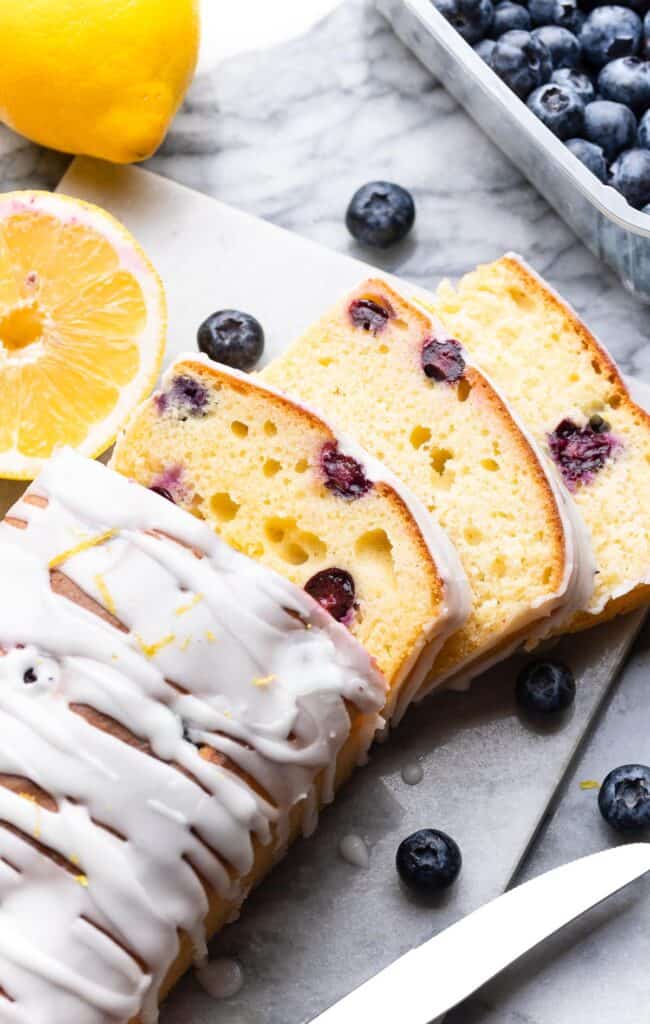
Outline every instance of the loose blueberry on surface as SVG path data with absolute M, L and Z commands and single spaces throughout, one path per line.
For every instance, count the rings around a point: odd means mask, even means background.
M 30 685 L 35 683 L 39 680 L 36 672 L 33 667 L 28 667 L 25 671 L 23 675 L 23 681 L 26 685 Z
M 522 5 L 511 0 L 503 0 L 495 5 L 491 32 L 492 38 L 497 39 L 507 31 L 518 29 L 527 30 L 531 29 L 531 19 L 528 10 Z
M 531 91 L 548 81 L 552 72 L 552 59 L 547 47 L 538 39 L 534 38 L 531 33 L 521 30 L 513 30 L 503 34 L 497 42 L 492 53 L 490 64 L 492 68 L 520 98 L 525 99 Z
M 559 85 L 571 88 L 578 94 L 585 104 L 592 102 L 595 97 L 595 90 L 591 81 L 587 75 L 571 67 L 562 67 L 554 70 L 551 76 L 551 81 Z
M 584 58 L 596 68 L 600 68 L 614 59 L 637 54 L 641 43 L 642 29 L 641 19 L 635 12 L 621 6 L 607 5 L 594 9 L 585 20 L 580 32 L 580 41 Z
M 598 802 L 600 812 L 607 823 L 615 829 L 622 832 L 645 829 L 650 826 L 650 767 L 636 764 L 622 765 L 611 771 L 605 779 L 599 791 Z
M 563 140 L 581 134 L 584 124 L 584 103 L 573 89 L 553 83 L 547 83 L 532 92 L 527 101 L 528 108 L 557 136 Z
M 637 127 L 635 116 L 629 108 L 623 104 L 605 100 L 596 100 L 585 107 L 584 120 L 584 137 L 602 148 L 608 161 L 614 160 L 621 151 L 634 145 Z
M 636 142 L 638 148 L 650 149 L 650 109 L 643 114 L 639 121 Z
M 575 491 L 580 485 L 589 483 L 597 472 L 602 469 L 606 462 L 621 446 L 620 442 L 607 431 L 595 430 L 588 424 L 581 428 L 570 419 L 566 417 L 548 437 L 550 452 L 559 469 L 566 484 L 571 491 Z
M 335 566 L 318 572 L 307 581 L 304 586 L 305 591 L 338 621 L 344 620 L 354 606 L 355 596 L 355 587 L 353 577 L 346 571 Z
M 363 298 L 352 301 L 348 311 L 350 318 L 354 326 L 376 335 L 384 329 L 388 321 L 395 315 L 389 303 L 381 304 L 371 299 Z
M 346 214 L 346 225 L 351 235 L 357 240 L 368 246 L 385 249 L 404 239 L 413 226 L 415 218 L 415 206 L 412 195 L 404 188 L 394 183 L 383 181 L 376 181 L 365 184 L 355 192 L 348 206 Z
M 610 169 L 610 184 L 623 194 L 629 204 L 637 209 L 641 209 L 650 202 L 650 149 L 631 149 L 621 153 Z
M 423 895 L 434 893 L 449 887 L 457 878 L 462 864 L 461 852 L 456 842 L 449 835 L 439 830 L 422 828 L 403 840 L 398 849 L 396 857 L 396 865 L 399 876 L 410 889 Z
M 576 36 L 567 29 L 556 25 L 546 25 L 534 29 L 531 34 L 536 39 L 541 40 L 550 52 L 554 69 L 564 68 L 562 69 L 574 68 L 578 65 L 580 58 L 580 45 Z
M 578 5 L 577 0 L 529 0 L 528 6 L 533 25 L 537 26 L 548 25 L 555 25 L 563 27 L 572 32 L 578 32 L 584 20 L 584 16 Z
M 650 104 L 650 63 L 642 60 L 637 57 L 623 57 L 615 60 L 606 65 L 601 71 L 598 77 L 598 89 L 604 99 L 626 104 L 633 112 L 638 114 L 645 110 Z
M 473 47 L 474 50 L 482 60 L 489 64 L 491 60 L 491 56 L 495 46 L 495 40 L 487 38 L 482 40 Z
M 208 390 L 198 379 L 185 375 L 181 375 L 174 378 L 169 389 L 157 396 L 156 401 L 158 409 L 161 414 L 171 409 L 185 416 L 200 417 L 206 415 L 209 398 Z
M 172 495 L 170 491 L 165 487 L 156 485 L 152 485 L 148 489 L 169 501 L 175 503 Z
M 372 483 L 365 475 L 364 469 L 357 460 L 340 452 L 336 442 L 332 441 L 324 443 L 321 453 L 321 465 L 325 480 L 325 486 L 332 491 L 342 497 L 353 500 L 361 497 L 373 487 Z
M 489 32 L 493 18 L 493 6 L 491 0 L 433 0 L 434 5 L 468 43 L 473 44 L 477 42 Z
M 252 370 L 261 357 L 264 349 L 264 331 L 258 320 L 250 314 L 232 309 L 225 309 L 213 313 L 198 328 L 197 339 L 199 349 L 211 359 L 236 369 L 247 371 Z
M 459 342 L 454 339 L 441 340 L 431 339 L 425 342 L 422 349 L 421 360 L 422 369 L 427 377 L 440 382 L 454 383 L 462 378 L 465 368 L 465 362 Z
M 573 138 L 566 141 L 566 146 L 601 182 L 605 182 L 607 178 L 607 163 L 602 148 L 581 138 Z
M 537 660 L 529 663 L 519 672 L 516 684 L 516 694 L 518 703 L 527 711 L 549 714 L 565 710 L 574 702 L 576 690 L 575 681 L 571 670 L 564 664 L 551 660 Z

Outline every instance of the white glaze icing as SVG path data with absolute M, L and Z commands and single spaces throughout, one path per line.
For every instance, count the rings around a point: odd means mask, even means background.
M 423 504 L 396 475 L 380 461 L 366 452 L 348 435 L 323 416 L 321 411 L 293 395 L 289 395 L 261 380 L 221 364 L 216 364 L 220 373 L 244 381 L 249 386 L 290 401 L 298 408 L 321 421 L 336 437 L 340 451 L 356 460 L 362 467 L 366 478 L 374 483 L 383 482 L 390 486 L 408 509 L 433 559 L 444 588 L 444 603 L 438 618 L 424 625 L 419 640 L 413 647 L 410 658 L 404 663 L 398 676 L 392 681 L 392 690 L 396 695 L 396 705 L 388 707 L 387 711 L 392 723 L 397 724 L 426 679 L 444 642 L 463 625 L 471 610 L 471 594 L 465 573 L 455 548 L 448 537 Z M 189 352 L 180 355 L 167 371 L 163 379 L 163 390 L 170 385 L 180 366 L 195 363 L 214 368 L 216 363 L 204 355 Z
M 28 1024 L 73 1021 L 77 1024 L 121 1024 L 141 1010 L 144 1022 L 156 1019 L 159 985 L 178 951 L 180 928 L 192 938 L 198 960 L 205 956 L 204 917 L 209 903 L 197 871 L 222 898 L 242 902 L 256 843 L 285 846 L 290 808 L 315 803 L 315 780 L 322 774 L 323 800 L 331 799 L 336 756 L 349 734 L 348 701 L 364 715 L 359 740 L 360 756 L 369 747 L 386 694 L 385 683 L 359 644 L 303 591 L 227 547 L 210 529 L 174 505 L 96 463 L 65 450 L 51 462 L 10 514 L 27 528 L 0 524 L 0 648 L 0 773 L 29 779 L 57 803 L 51 810 L 0 785 L 0 819 L 66 860 L 68 871 L 14 833 L 0 826 L 0 984 L 15 1002 L 0 998 L 0 1019 Z M 113 625 L 50 588 L 50 568 L 56 568 L 115 617 Z M 80 706 L 102 713 L 143 741 L 139 747 L 95 726 L 74 710 Z M 198 743 L 230 759 L 220 765 L 199 755 Z
M 222 957 L 199 964 L 195 970 L 195 975 L 199 983 L 206 993 L 218 1000 L 232 998 L 242 989 L 244 977 L 242 968 L 238 961 L 231 958 Z
M 353 866 L 362 869 L 368 869 L 370 861 L 368 848 L 363 838 L 355 834 L 347 834 L 340 840 L 339 847 L 339 854 L 344 860 Z

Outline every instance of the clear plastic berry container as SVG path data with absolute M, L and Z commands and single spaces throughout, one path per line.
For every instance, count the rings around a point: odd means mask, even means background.
M 600 182 L 531 112 L 481 59 L 434 7 L 431 0 L 376 0 L 378 8 L 392 24 L 397 35 L 433 73 L 573 229 L 590 249 L 617 273 L 625 287 L 643 301 L 650 303 L 650 216 L 632 208 L 616 190 Z

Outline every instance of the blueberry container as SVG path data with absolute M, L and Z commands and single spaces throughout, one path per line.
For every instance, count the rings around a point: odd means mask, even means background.
M 650 216 L 632 208 L 620 193 L 599 181 L 534 115 L 481 59 L 436 9 L 430 0 L 376 0 L 378 8 L 390 22 L 399 37 L 440 81 L 557 211 L 589 248 L 618 274 L 625 287 L 643 301 L 650 303 Z

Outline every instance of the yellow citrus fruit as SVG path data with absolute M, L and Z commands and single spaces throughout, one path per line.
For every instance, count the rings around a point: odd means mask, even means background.
M 120 164 L 143 160 L 160 145 L 189 85 L 195 68 L 199 41 L 198 0 L 9 0 L 0 3 L 0 37 L 6 41 L 0 66 L 0 118 L 17 131 L 43 145 L 68 152 L 97 156 Z
M 67 444 L 92 457 L 108 449 L 133 407 L 150 391 L 158 375 L 164 351 L 166 312 L 163 288 L 156 271 L 128 231 L 107 213 L 93 205 L 58 194 L 33 191 L 0 194 L 0 478 L 32 479 L 50 454 Z

